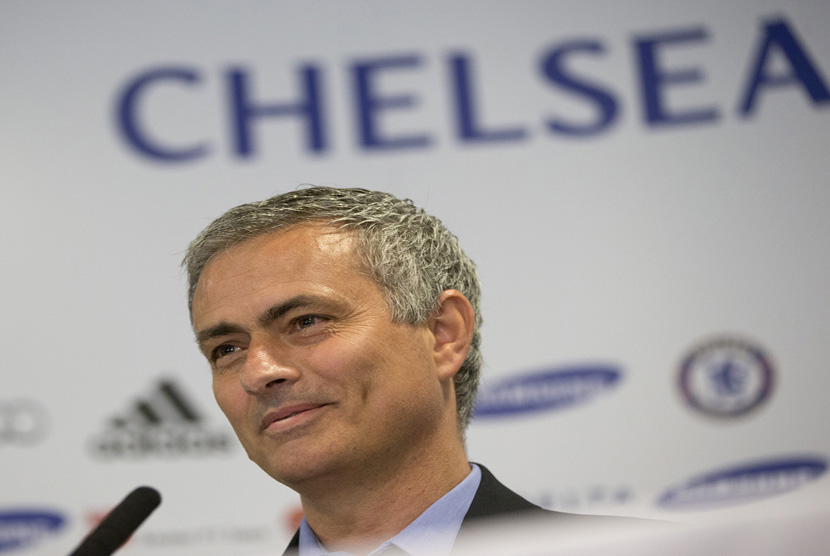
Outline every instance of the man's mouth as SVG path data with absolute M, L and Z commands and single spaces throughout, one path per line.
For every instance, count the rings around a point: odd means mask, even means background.
M 318 404 L 304 403 L 284 407 L 266 414 L 261 423 L 262 430 L 266 429 L 274 423 L 283 422 L 293 418 L 297 416 L 322 407 L 327 404 Z

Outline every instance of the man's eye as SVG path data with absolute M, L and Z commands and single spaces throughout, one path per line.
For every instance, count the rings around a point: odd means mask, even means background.
M 221 345 L 216 348 L 212 351 L 213 359 L 215 360 L 240 350 L 239 346 L 225 345 Z
M 296 328 L 301 329 L 306 329 L 311 327 L 323 321 L 323 318 L 317 315 L 306 315 L 299 317 L 294 321 Z

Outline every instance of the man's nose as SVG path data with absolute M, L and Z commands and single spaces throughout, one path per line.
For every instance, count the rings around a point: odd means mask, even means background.
M 244 364 L 239 373 L 240 383 L 246 392 L 257 395 L 265 394 L 279 384 L 296 381 L 300 376 L 296 366 L 291 362 L 286 349 L 271 342 L 263 341 L 256 343 L 252 342 L 248 348 L 248 354 Z

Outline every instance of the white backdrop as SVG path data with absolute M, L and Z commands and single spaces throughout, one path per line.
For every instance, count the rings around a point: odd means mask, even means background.
M 64 554 L 82 538 L 93 520 L 135 486 L 148 483 L 161 490 L 165 502 L 122 551 L 134 555 L 279 554 L 291 534 L 298 498 L 248 462 L 211 397 L 209 371 L 192 343 L 179 260 L 189 240 L 226 208 L 310 183 L 386 190 L 409 198 L 443 219 L 478 264 L 484 288 L 485 398 L 493 409 L 538 402 L 542 409 L 476 418 L 468 434 L 470 459 L 487 464 L 505 483 L 542 505 L 570 511 L 646 515 L 691 522 L 828 507 L 830 300 L 828 149 L 830 142 L 830 5 L 823 1 L 638 2 L 392 2 L 4 2 L 0 9 L 0 213 L 2 385 L 0 392 L 0 554 Z M 687 368 L 690 402 L 682 395 L 681 368 L 698 346 L 703 349 Z M 507 388 L 500 381 L 526 381 Z

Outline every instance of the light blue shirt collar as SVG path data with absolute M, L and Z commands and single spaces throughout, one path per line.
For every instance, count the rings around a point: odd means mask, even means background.
M 383 551 L 388 545 L 393 544 L 413 556 L 449 556 L 463 520 L 479 487 L 482 473 L 477 465 L 471 464 L 472 470 L 464 480 L 432 505 L 402 531 L 376 548 L 369 556 L 376 555 Z M 299 556 L 352 556 L 346 552 L 327 552 L 303 517 L 300 528 L 299 549 Z

